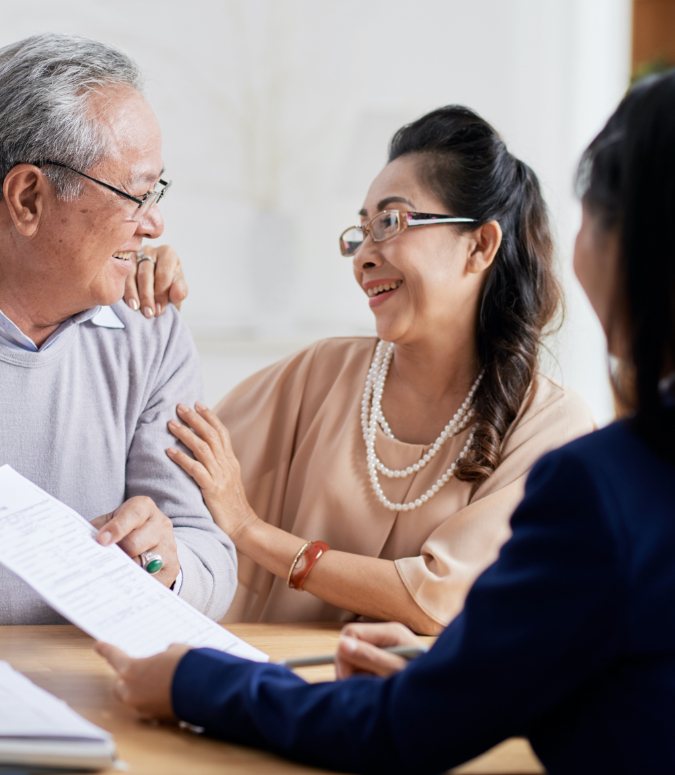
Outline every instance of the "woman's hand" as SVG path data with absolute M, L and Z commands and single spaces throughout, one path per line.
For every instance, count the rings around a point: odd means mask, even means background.
M 184 424 L 171 420 L 168 424 L 169 431 L 192 452 L 194 458 L 175 448 L 167 448 L 167 455 L 193 478 L 202 491 L 204 500 L 214 520 L 232 539 L 236 544 L 241 533 L 259 519 L 248 502 L 241 479 L 240 466 L 233 452 L 228 431 L 215 414 L 202 404 L 196 403 L 195 410 L 183 405 L 177 405 L 177 414 Z
M 176 252 L 168 245 L 156 247 L 145 245 L 135 263 L 135 270 L 129 274 L 125 285 L 124 299 L 128 306 L 135 310 L 141 310 L 144 315 L 149 318 L 162 313 L 170 302 L 179 309 L 188 294 L 188 287 L 183 275 L 180 260 Z M 141 257 L 146 255 L 150 260 Z
M 172 522 L 156 505 L 152 499 L 144 496 L 136 496 L 127 500 L 112 513 L 92 520 L 92 524 L 100 529 L 96 540 L 103 545 L 117 544 L 133 559 L 141 565 L 141 553 L 146 552 L 155 552 L 161 555 L 163 562 L 163 568 L 153 575 L 167 587 L 171 587 L 178 575 L 180 567 Z
M 407 663 L 405 659 L 382 649 L 394 646 L 408 646 L 415 647 L 420 645 L 420 640 L 403 624 L 391 622 L 387 623 L 367 624 L 355 623 L 346 625 L 342 630 L 336 654 L 336 674 L 338 678 L 347 678 L 353 675 L 366 673 L 381 676 L 388 676 L 403 669 Z
M 171 699 L 171 688 L 177 665 L 190 647 L 182 644 L 173 644 L 164 652 L 148 658 L 136 659 L 129 657 L 125 652 L 110 644 L 97 642 L 94 649 L 104 657 L 117 673 L 117 678 L 114 685 L 114 694 L 120 701 L 133 708 L 143 717 L 165 720 L 175 719 Z

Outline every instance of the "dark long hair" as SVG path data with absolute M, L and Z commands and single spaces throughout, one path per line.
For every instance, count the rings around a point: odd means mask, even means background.
M 500 462 L 504 437 L 526 401 L 536 373 L 540 345 L 544 330 L 561 306 L 561 293 L 553 270 L 553 244 L 547 212 L 536 176 L 530 168 L 511 154 L 498 134 L 484 119 L 463 106 L 448 106 L 436 110 L 400 129 L 390 143 L 389 162 L 406 154 L 418 154 L 420 178 L 444 204 L 449 214 L 473 217 L 480 224 L 496 219 L 503 232 L 502 243 L 487 276 L 482 292 L 477 329 L 478 356 L 485 374 L 475 398 L 476 428 L 473 447 L 458 468 L 457 478 L 478 483 L 490 475 Z M 460 228 L 473 229 L 477 224 L 471 224 Z
M 672 231 L 675 220 L 675 69 L 662 75 L 650 77 L 638 83 L 629 91 L 607 123 L 583 154 L 577 173 L 577 188 L 584 204 L 604 229 L 617 231 L 619 238 L 619 287 L 627 317 L 629 338 L 628 349 L 629 389 L 622 383 L 614 384 L 621 400 L 633 412 L 638 429 L 656 449 L 675 461 L 675 396 L 672 383 L 669 391 L 660 387 L 661 380 L 675 369 L 675 242 Z

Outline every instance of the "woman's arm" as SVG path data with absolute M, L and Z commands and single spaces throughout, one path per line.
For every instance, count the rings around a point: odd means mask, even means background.
M 134 708 L 142 717 L 153 719 L 172 720 L 176 718 L 172 704 L 171 687 L 178 664 L 191 647 L 183 644 L 173 644 L 164 652 L 145 658 L 133 659 L 117 647 L 109 643 L 97 642 L 94 649 L 116 670 L 117 678 L 113 690 L 118 699 Z M 336 670 L 338 677 L 344 678 L 357 673 L 383 676 L 390 675 L 403 669 L 407 663 L 403 658 L 384 650 L 392 646 L 419 646 L 419 640 L 400 623 L 391 622 L 376 624 L 349 624 L 343 628 L 336 656 Z
M 213 412 L 198 403 L 195 410 L 180 405 L 177 416 L 186 424 L 170 421 L 169 430 L 192 451 L 193 457 L 173 447 L 166 451 L 169 457 L 191 476 L 202 490 L 204 499 L 215 521 L 234 541 L 239 551 L 275 575 L 286 580 L 294 559 L 310 537 L 296 536 L 260 519 L 248 502 L 242 481 L 238 462 L 232 450 L 228 432 Z M 307 578 L 304 589 L 332 605 L 370 618 L 401 621 L 415 631 L 424 634 L 437 634 L 443 627 L 422 611 L 405 587 L 393 561 L 342 552 L 332 549 L 320 558 Z
M 424 634 L 437 634 L 443 628 L 440 624 L 424 614 L 404 586 L 393 561 L 354 554 L 331 549 L 323 555 L 313 568 L 304 586 L 304 591 L 315 595 L 333 606 L 370 618 L 387 621 L 392 620 L 400 621 L 417 633 Z M 239 550 L 280 578 L 286 579 L 293 559 L 306 541 L 257 518 L 247 525 L 234 540 Z

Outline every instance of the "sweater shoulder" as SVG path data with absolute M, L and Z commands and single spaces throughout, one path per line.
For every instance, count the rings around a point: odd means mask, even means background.
M 96 347 L 109 348 L 119 352 L 141 352 L 149 356 L 162 354 L 169 350 L 191 351 L 195 349 L 191 335 L 176 309 L 171 304 L 161 316 L 149 319 L 127 307 L 122 300 L 110 308 L 121 323 L 121 327 L 115 328 L 97 325 L 92 319 L 83 325 L 84 338 L 93 340 Z

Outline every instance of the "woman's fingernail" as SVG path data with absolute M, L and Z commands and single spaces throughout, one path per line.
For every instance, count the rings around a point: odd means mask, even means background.
M 161 315 L 163 308 L 161 304 L 157 304 L 156 307 L 156 314 L 157 316 Z
M 154 312 L 152 308 L 148 306 L 147 306 L 143 308 L 143 313 L 146 318 L 150 318 L 154 317 Z
M 97 539 L 100 545 L 107 546 L 112 542 L 112 536 L 109 532 L 105 531 L 100 533 Z
M 139 303 L 134 297 L 127 302 L 129 307 L 134 311 L 138 311 L 139 307 Z
M 356 651 L 358 643 L 356 639 L 345 635 L 340 638 L 343 647 L 347 652 L 352 653 Z
M 207 410 L 207 406 L 201 402 L 199 402 L 199 401 L 195 403 L 195 406 L 198 410 L 203 411 Z
M 188 406 L 182 404 L 178 404 L 177 407 L 177 412 L 180 413 L 185 413 L 189 411 L 189 407 L 186 407 Z

